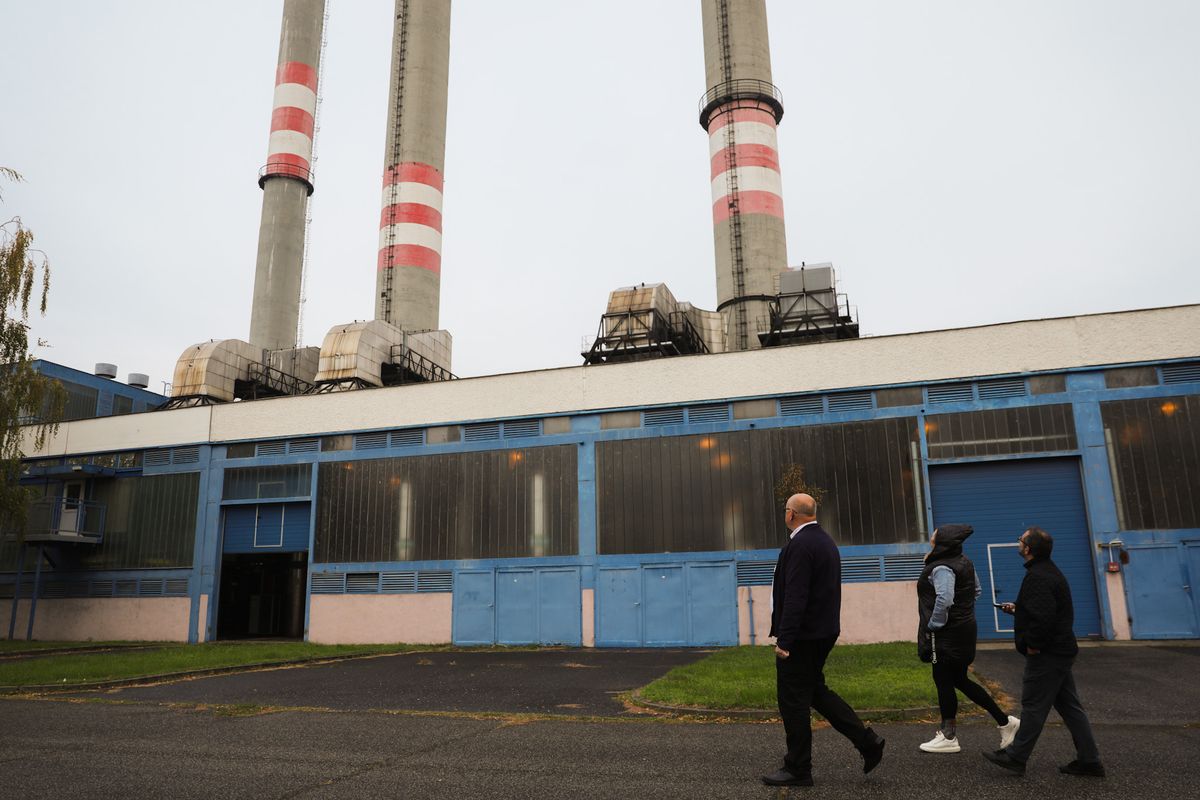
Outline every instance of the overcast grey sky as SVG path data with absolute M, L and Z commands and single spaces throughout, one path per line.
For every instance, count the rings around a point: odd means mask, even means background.
M 1200 301 L 1200 2 L 1185 0 L 767 0 L 774 73 L 787 107 L 779 135 L 790 263 L 833 261 L 866 336 Z M 157 390 L 186 346 L 210 338 L 247 338 L 261 198 L 255 179 L 266 155 L 282 0 L 0 0 L 0 74 L 5 75 L 0 164 L 22 171 L 28 183 L 5 187 L 0 214 L 22 216 L 55 268 L 49 315 L 33 331 L 53 344 L 36 354 L 87 371 L 99 360 L 149 374 Z M 637 282 L 666 281 L 678 298 L 712 309 L 715 296 L 707 139 L 695 116 L 705 86 L 699 4 L 696 0 L 453 0 L 441 321 L 454 337 L 454 372 L 465 376 L 578 364 L 582 336 L 593 335 L 610 289 Z M 331 325 L 372 317 L 393 0 L 330 0 L 303 342 L 317 346 Z

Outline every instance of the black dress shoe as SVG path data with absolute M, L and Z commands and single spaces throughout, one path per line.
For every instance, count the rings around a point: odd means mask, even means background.
M 1082 762 L 1078 760 L 1074 760 L 1069 763 L 1058 768 L 1060 773 L 1081 776 L 1086 776 L 1103 778 L 1107 775 L 1105 769 L 1100 762 Z
M 1011 772 L 1022 777 L 1025 773 L 1025 763 L 1014 759 L 1003 749 L 992 751 L 982 751 L 982 756 L 994 764 Z
M 813 786 L 813 780 L 811 774 L 795 775 L 785 769 L 780 769 L 774 773 L 767 775 L 761 777 L 763 783 L 770 786 Z
M 867 728 L 866 732 L 868 736 L 868 744 L 861 748 L 860 751 L 864 759 L 864 764 L 863 768 L 864 774 L 871 772 L 881 761 L 885 744 L 885 740 L 874 732 L 872 728 Z

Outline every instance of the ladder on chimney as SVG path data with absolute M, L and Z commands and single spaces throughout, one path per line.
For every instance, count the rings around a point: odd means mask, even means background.
M 396 51 L 394 113 L 392 124 L 392 147 L 389 156 L 389 168 L 398 173 L 402 151 L 402 130 L 406 75 L 406 65 L 409 18 L 409 0 L 396 0 L 396 13 L 397 27 L 395 47 Z M 394 202 L 389 202 L 387 212 L 386 256 L 383 270 L 382 307 L 382 319 L 390 324 L 397 324 L 392 318 L 392 300 L 394 280 L 393 246 L 395 242 L 393 206 Z M 393 175 L 392 187 L 398 184 L 398 174 Z M 389 201 L 395 200 L 395 191 L 389 191 Z
M 743 299 L 745 295 L 745 270 L 742 222 L 739 206 L 739 190 L 737 166 L 735 123 L 730 109 L 731 118 L 725 126 L 725 171 L 727 190 L 726 196 L 729 209 L 731 261 L 734 287 L 733 305 L 735 350 L 745 350 L 749 348 L 748 335 L 747 312 Z M 733 66 L 732 62 L 729 20 L 729 0 L 717 0 L 719 21 L 719 41 L 722 64 L 722 82 L 727 86 L 732 101 Z

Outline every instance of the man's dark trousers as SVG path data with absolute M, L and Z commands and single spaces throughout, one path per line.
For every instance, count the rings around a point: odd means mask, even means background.
M 829 721 L 832 726 L 861 750 L 866 743 L 867 733 L 861 720 L 843 699 L 826 686 L 822 668 L 836 640 L 835 638 L 812 640 L 797 640 L 787 659 L 776 658 L 778 703 L 785 730 L 788 751 L 784 760 L 785 769 L 794 775 L 807 775 L 811 773 L 811 710 L 814 709 Z
M 1074 657 L 1039 653 L 1027 656 L 1023 675 L 1021 721 L 1020 728 L 1013 742 L 1006 750 L 1010 757 L 1023 763 L 1029 759 L 1052 706 L 1059 713 L 1072 736 L 1079 761 L 1086 763 L 1098 763 L 1100 759 L 1089 721 L 1078 697 L 1072 673 Z

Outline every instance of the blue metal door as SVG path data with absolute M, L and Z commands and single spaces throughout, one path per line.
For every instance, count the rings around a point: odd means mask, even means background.
M 643 571 L 643 590 L 644 644 L 648 646 L 682 646 L 688 644 L 687 629 L 687 617 L 684 564 L 671 564 L 645 567 Z
M 466 645 L 489 645 L 495 643 L 495 624 L 494 605 L 495 576 L 491 570 L 465 570 L 456 572 L 454 580 L 453 615 L 453 639 L 455 644 Z
M 736 643 L 737 632 L 736 579 L 735 565 L 731 563 L 698 563 L 689 565 L 687 570 L 689 618 L 691 625 L 689 644 L 699 646 L 732 645 Z
M 641 567 L 601 567 L 597 569 L 596 590 L 596 646 L 634 647 L 642 645 L 641 624 Z
M 1043 528 L 1054 537 L 1053 559 L 1070 583 L 1075 616 L 1075 632 L 1078 637 L 1097 636 L 1101 633 L 1094 564 L 1077 459 L 1069 458 L 1042 459 L 931 466 L 930 476 L 934 524 L 968 523 L 976 530 L 963 549 L 975 565 L 983 591 L 975 607 L 980 639 L 1011 638 L 1011 618 L 996 614 L 990 603 L 1014 600 L 1024 571 L 1015 544 L 1021 533 L 1033 525 Z
M 497 570 L 496 577 L 496 627 L 498 643 L 507 645 L 536 643 L 538 639 L 538 626 L 536 600 L 537 588 L 537 577 L 532 569 Z
M 1128 545 L 1129 563 L 1124 566 L 1125 588 L 1133 638 L 1191 638 L 1197 636 L 1197 616 L 1189 588 L 1189 570 L 1194 575 L 1200 563 L 1196 547 L 1187 547 L 1174 543 Z M 1187 550 L 1188 560 L 1193 563 L 1185 563 L 1184 555 Z
M 538 571 L 538 631 L 540 644 L 582 645 L 582 617 L 580 571 L 578 567 L 564 568 L 546 568 Z

